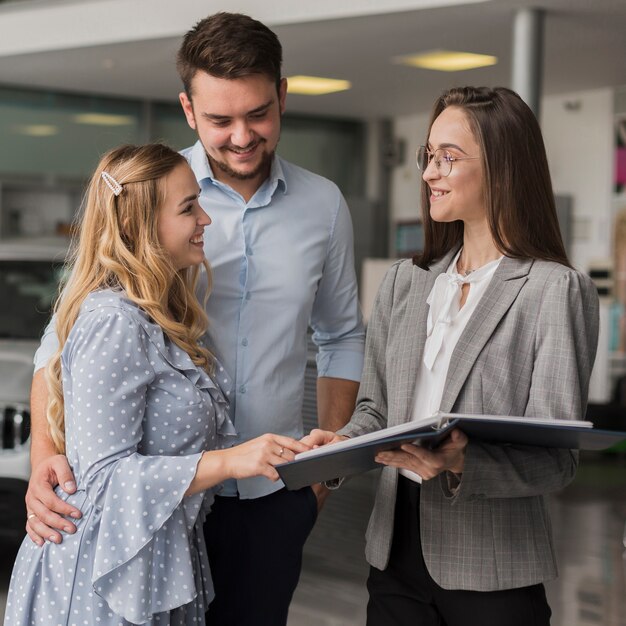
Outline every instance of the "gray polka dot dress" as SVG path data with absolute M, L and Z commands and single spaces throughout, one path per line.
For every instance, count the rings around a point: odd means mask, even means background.
M 212 491 L 183 497 L 194 476 L 203 450 L 221 447 L 223 438 L 236 433 L 227 416 L 229 381 L 220 365 L 216 365 L 215 379 L 194 365 L 188 354 L 164 336 L 162 330 L 120 292 L 105 290 L 89 295 L 62 351 L 62 365 L 66 418 L 66 453 L 77 480 L 78 491 L 70 497 L 57 489 L 57 494 L 84 512 L 74 535 L 64 534 L 62 544 L 47 543 L 40 549 L 27 536 L 21 547 L 12 573 L 4 626 L 56 626 L 150 624 L 183 626 L 205 624 L 204 612 L 214 594 L 201 526 L 213 500 Z

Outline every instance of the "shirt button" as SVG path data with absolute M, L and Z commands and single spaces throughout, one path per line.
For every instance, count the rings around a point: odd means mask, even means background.
M 251 247 L 246 247 L 246 254 L 247 256 L 251 256 L 253 255 L 253 251 Z
M 242 384 L 239 388 L 239 392 L 242 394 L 245 394 L 246 392 L 246 387 L 243 385 Z
M 248 341 L 247 338 L 243 338 L 241 343 L 244 347 L 248 345 Z

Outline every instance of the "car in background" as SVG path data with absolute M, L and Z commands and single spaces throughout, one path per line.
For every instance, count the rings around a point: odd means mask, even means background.
M 30 439 L 30 415 L 29 400 L 33 368 L 33 357 L 44 329 L 48 321 L 62 275 L 69 242 L 65 237 L 50 237 L 30 239 L 0 240 L 0 540 L 15 540 L 24 536 L 25 512 L 24 498 L 30 473 L 29 449 Z

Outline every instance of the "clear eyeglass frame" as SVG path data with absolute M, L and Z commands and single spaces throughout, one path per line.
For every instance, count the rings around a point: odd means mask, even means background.
M 446 150 L 442 148 L 437 149 L 431 152 L 427 146 L 421 145 L 416 152 L 416 164 L 419 171 L 424 172 L 433 160 L 436 168 L 440 176 L 447 177 L 451 173 L 453 163 L 457 161 L 470 160 L 478 159 L 480 157 L 456 157 L 452 155 Z

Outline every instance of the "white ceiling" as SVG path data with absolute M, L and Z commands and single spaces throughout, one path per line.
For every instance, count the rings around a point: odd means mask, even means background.
M 626 85 L 626 0 L 491 0 L 450 6 L 451 0 L 392 1 L 362 2 L 363 11 L 343 12 L 349 17 L 319 19 L 320 13 L 333 14 L 329 8 L 342 2 L 298 2 L 299 14 L 290 15 L 281 10 L 280 2 L 265 2 L 261 11 L 245 11 L 271 25 L 284 46 L 284 75 L 311 74 L 351 80 L 352 90 L 322 97 L 288 96 L 289 111 L 366 118 L 394 116 L 427 110 L 438 93 L 449 86 L 467 84 L 510 85 L 512 30 L 515 12 L 519 7 L 540 5 L 546 9 L 543 90 L 546 95 Z M 132 28 L 136 16 L 114 15 L 110 24 L 88 24 L 93 30 L 110 30 L 122 22 L 114 42 L 89 46 L 81 24 L 83 4 L 67 1 L 54 3 L 36 2 L 34 6 L 60 8 L 67 12 L 61 26 L 54 25 L 56 40 L 49 44 L 30 33 L 33 9 L 24 10 L 24 29 L 20 37 L 47 50 L 26 53 L 13 41 L 10 50 L 0 48 L 0 82 L 5 84 L 175 101 L 180 85 L 174 66 L 175 53 L 185 28 L 207 13 L 227 8 L 216 2 L 195 2 L 194 15 L 183 24 L 170 21 L 171 28 L 154 29 L 162 35 L 154 36 L 145 28 L 154 14 L 145 13 L 141 28 Z M 497 66 L 449 74 L 394 65 L 391 57 L 441 48 L 497 55 Z M 0 42 L 3 38 L 3 26 L 15 38 L 22 7 L 29 7 L 28 3 L 3 6 L 0 16 Z M 229 10 L 249 9 L 252 2 L 229 3 Z M 110 0 L 91 0 L 91 4 L 104 8 Z M 148 3 L 157 13 L 163 0 Z M 67 24 L 68 10 L 72 10 L 72 23 Z M 394 12 L 383 14 L 387 4 Z M 402 10 L 419 5 L 427 8 Z

